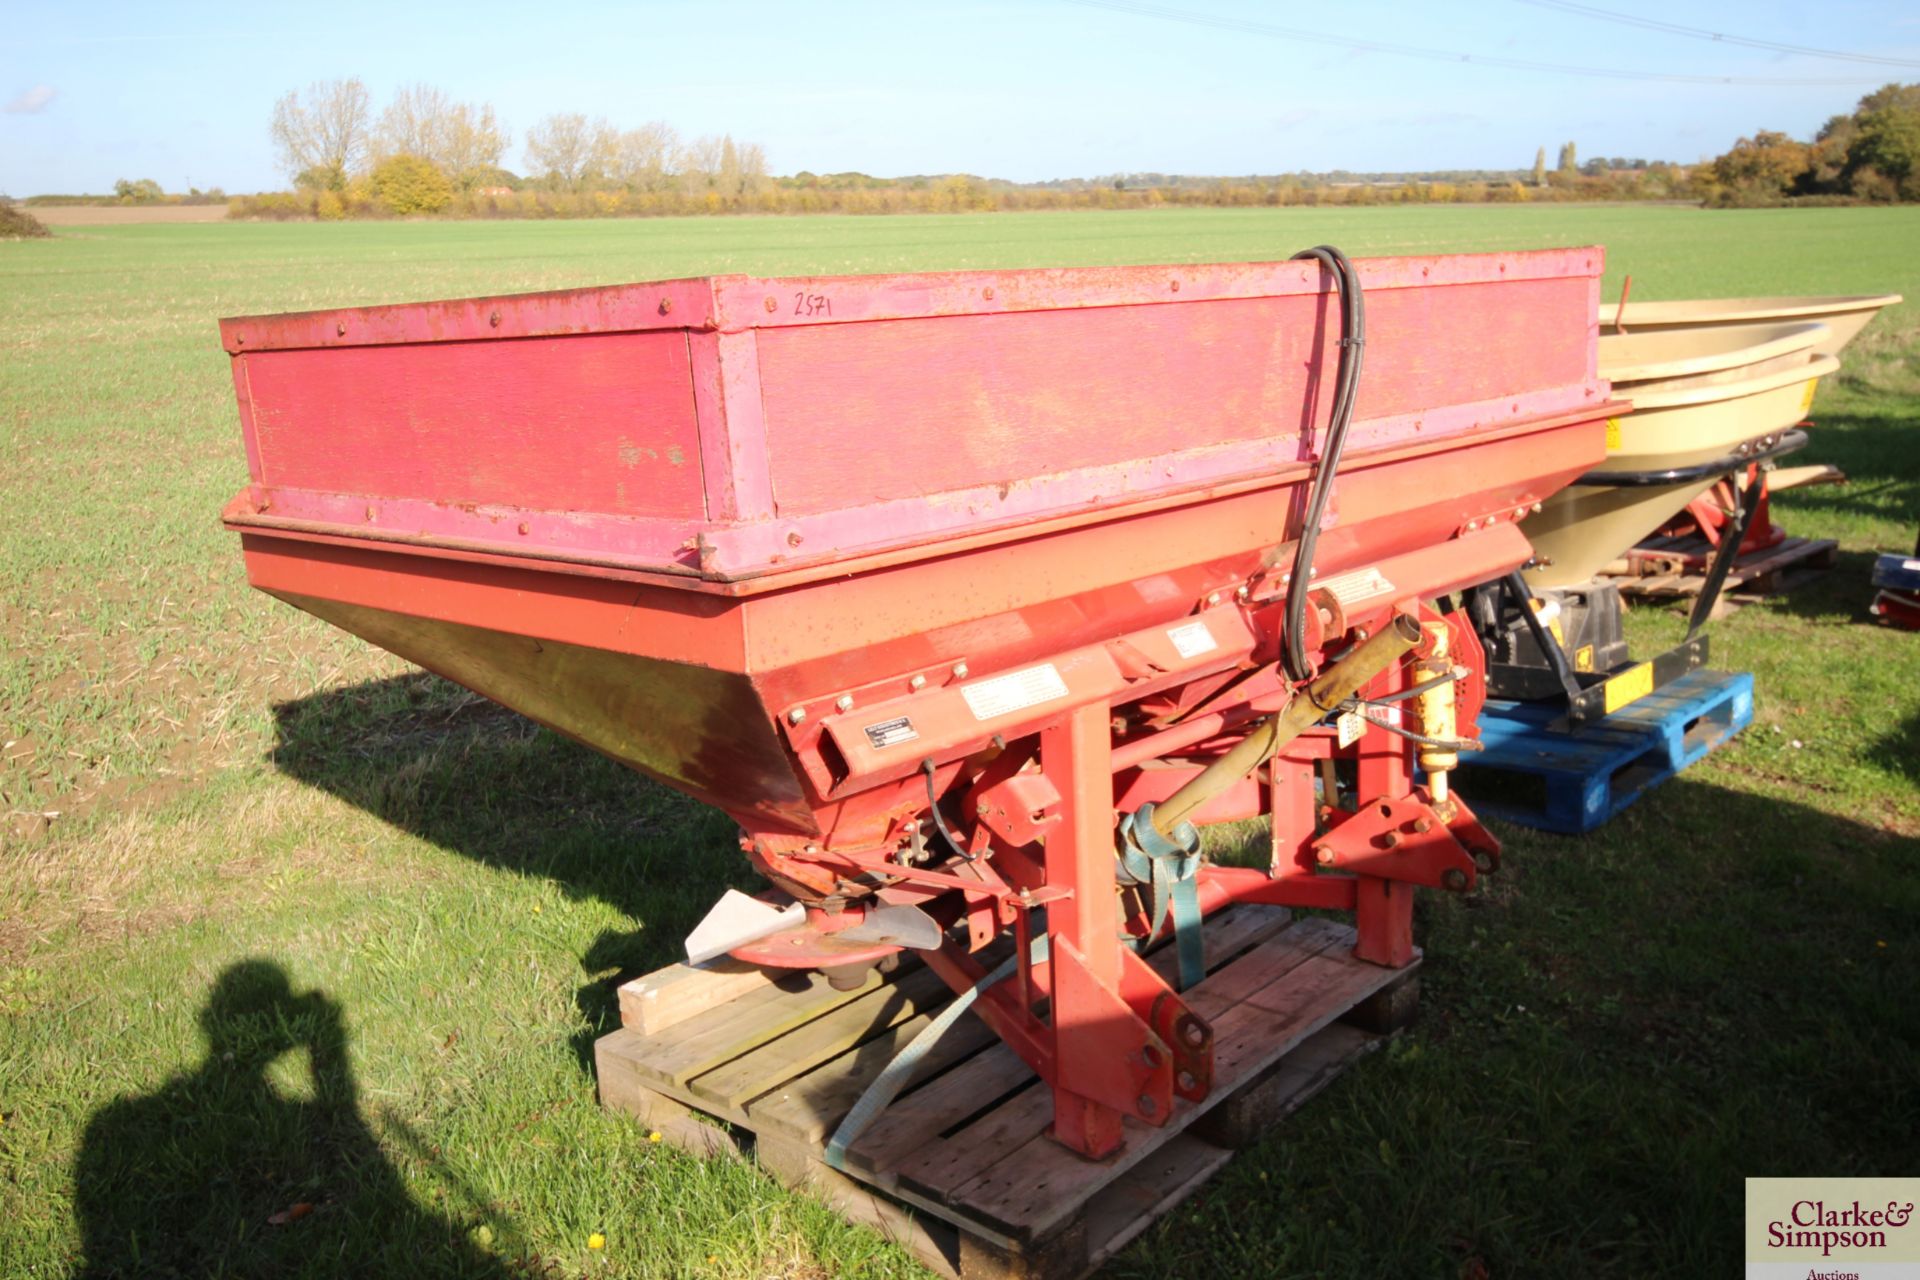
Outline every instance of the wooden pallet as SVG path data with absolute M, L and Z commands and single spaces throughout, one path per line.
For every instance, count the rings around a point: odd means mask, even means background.
M 1215 1028 L 1215 1087 L 1202 1104 L 1179 1100 L 1163 1128 L 1128 1122 L 1124 1149 L 1100 1163 L 1085 1161 L 1043 1135 L 1051 1115 L 1051 1092 L 975 1017 L 968 1013 L 938 1042 L 902 1093 L 851 1146 L 843 1174 L 824 1163 L 825 1144 L 869 1083 L 951 998 L 925 967 L 908 967 L 849 992 L 835 991 L 816 975 L 797 975 L 777 985 L 758 970 L 723 963 L 713 971 L 674 966 L 634 981 L 620 991 L 624 1026 L 595 1045 L 602 1103 L 633 1114 L 664 1140 L 704 1156 L 749 1156 L 785 1185 L 822 1197 L 850 1219 L 872 1225 L 949 1277 L 1079 1277 L 1091 1271 L 1184 1199 L 1246 1144 L 1307 1100 L 1412 1015 L 1418 965 L 1394 972 L 1353 959 L 1354 930 L 1321 917 L 1294 921 L 1278 908 L 1238 905 L 1207 921 L 1208 976 L 1185 997 Z M 1165 975 L 1176 965 L 1169 947 L 1149 959 Z
M 1654 538 L 1630 550 L 1625 558 L 1609 564 L 1604 573 L 1616 583 L 1623 596 L 1638 599 L 1672 599 L 1697 597 L 1705 587 L 1707 565 L 1715 549 L 1701 537 Z M 1778 545 L 1738 557 L 1728 573 L 1713 615 L 1719 617 L 1742 605 L 1803 583 L 1836 564 L 1837 544 L 1834 540 L 1809 540 L 1790 536 Z
M 1603 824 L 1648 791 L 1696 762 L 1749 724 L 1753 714 L 1753 676 L 1700 669 L 1689 673 L 1609 715 L 1572 729 L 1555 728 L 1563 715 L 1565 703 L 1488 700 L 1478 718 L 1484 750 L 1461 758 L 1457 782 L 1477 813 L 1544 830 L 1580 835 Z

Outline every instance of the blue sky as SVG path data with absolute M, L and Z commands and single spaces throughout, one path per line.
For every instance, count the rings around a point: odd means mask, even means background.
M 0 192 L 104 191 L 119 177 L 242 191 L 282 185 L 266 132 L 274 99 L 313 80 L 358 74 L 379 103 L 398 85 L 423 80 L 463 99 L 491 101 L 516 135 L 505 162 L 517 170 L 525 127 L 550 111 L 580 111 L 625 124 L 664 119 L 686 135 L 723 131 L 764 145 L 773 171 L 968 172 L 1026 180 L 1148 170 L 1205 173 L 1528 166 L 1537 146 L 1576 140 L 1581 153 L 1696 160 L 1763 126 L 1803 136 L 1887 79 L 1920 80 L 1920 9 L 1909 0 L 1717 3 L 1593 0 L 1602 8 L 1773 41 L 1914 60 L 1911 70 L 1780 54 L 1650 32 L 1506 0 L 1361 0 L 1308 4 L 1218 0 L 1154 0 L 1182 12 L 1467 53 L 1650 72 L 1843 81 L 1828 85 L 1699 85 L 1583 78 L 1357 51 L 1048 0 L 937 3 L 799 2 L 510 3 L 130 4 L 0 2 Z

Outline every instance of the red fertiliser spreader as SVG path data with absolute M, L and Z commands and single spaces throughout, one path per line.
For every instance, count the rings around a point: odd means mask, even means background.
M 1498 845 L 1446 783 L 1483 701 L 1483 654 L 1451 595 L 1529 561 L 1519 519 L 1604 458 L 1606 418 L 1623 412 L 1596 374 L 1599 249 L 1347 261 L 1332 249 L 1271 263 L 768 279 L 739 276 L 224 320 L 252 481 L 225 510 L 255 586 L 727 812 L 773 894 L 723 906 L 696 932 L 696 951 L 855 985 L 912 951 L 1045 1083 L 1052 1140 L 1093 1161 L 1206 1101 L 1216 1078 L 1217 1025 L 1186 997 L 1205 970 L 1206 918 L 1236 902 L 1351 912 L 1358 960 L 1390 969 L 1411 964 L 1413 891 L 1467 892 L 1498 863 Z M 1217 866 L 1202 852 L 1199 827 L 1260 817 L 1271 820 L 1267 866 Z

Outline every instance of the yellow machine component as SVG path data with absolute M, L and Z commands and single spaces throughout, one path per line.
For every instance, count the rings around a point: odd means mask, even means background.
M 1439 679 L 1438 685 L 1416 696 L 1415 707 L 1420 723 L 1419 732 L 1428 737 L 1449 741 L 1457 740 L 1457 707 L 1455 681 L 1445 678 L 1453 672 L 1450 657 L 1450 629 L 1444 622 L 1429 622 L 1423 625 L 1429 640 L 1429 655 L 1414 664 L 1414 680 L 1416 684 Z M 1426 773 L 1435 808 L 1448 802 L 1448 774 L 1458 763 L 1458 752 L 1423 745 L 1418 751 L 1418 763 Z

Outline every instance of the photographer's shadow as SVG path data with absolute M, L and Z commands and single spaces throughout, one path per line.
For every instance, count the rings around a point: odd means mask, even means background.
M 508 1271 L 468 1233 L 481 1227 L 479 1199 L 462 1187 L 473 1221 L 465 1224 L 416 1204 L 360 1111 L 340 1008 L 319 990 L 295 994 L 284 969 L 254 958 L 231 965 L 216 981 L 199 1016 L 208 1046 L 202 1062 L 150 1094 L 116 1100 L 95 1113 L 87 1128 L 74 1165 L 76 1214 L 83 1233 L 82 1277 L 254 1274 L 506 1276 Z M 269 1075 L 275 1060 L 304 1049 L 308 1071 L 285 1091 Z M 387 1120 L 398 1139 L 419 1145 L 402 1123 Z
M 725 889 L 753 884 L 737 848 L 737 828 L 724 816 L 556 733 L 434 675 L 418 672 L 326 690 L 274 706 L 277 739 L 271 758 L 278 770 L 339 797 L 441 847 L 486 866 L 550 879 L 572 896 L 597 898 L 628 917 L 629 927 L 605 930 L 582 951 L 583 982 L 575 999 L 583 1021 L 571 1044 L 584 1070 L 591 1072 L 593 1040 L 617 1026 L 616 986 L 627 979 L 682 958 L 681 941 Z

